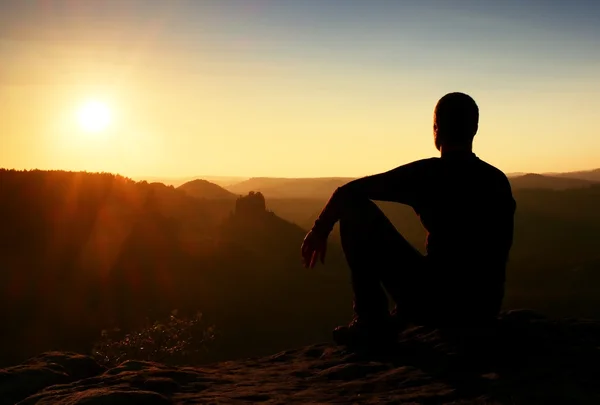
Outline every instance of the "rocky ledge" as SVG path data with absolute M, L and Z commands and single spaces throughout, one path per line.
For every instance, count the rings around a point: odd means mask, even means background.
M 204 403 L 325 403 L 528 404 L 600 404 L 600 322 L 579 320 L 550 320 L 528 311 L 512 311 L 503 315 L 496 331 L 462 331 L 446 332 L 417 327 L 405 331 L 400 337 L 398 346 L 383 353 L 351 352 L 345 348 L 322 344 L 287 351 L 268 357 L 218 363 L 196 367 L 172 367 L 150 362 L 127 361 L 112 369 L 105 369 L 88 356 L 59 352 L 45 353 L 20 365 L 0 370 L 0 403 L 25 405 L 42 404 L 149 404 Z

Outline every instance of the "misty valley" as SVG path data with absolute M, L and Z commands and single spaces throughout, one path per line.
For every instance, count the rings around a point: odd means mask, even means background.
M 330 340 L 332 328 L 352 317 L 350 279 L 336 229 L 330 238 L 327 264 L 308 271 L 302 267 L 299 249 L 305 234 L 334 189 L 351 179 L 249 179 L 223 187 L 200 178 L 175 187 L 156 182 L 137 181 L 107 173 L 0 170 L 0 319 L 2 326 L 0 357 L 2 365 L 14 364 L 46 350 L 68 350 L 90 353 L 107 361 L 133 356 L 167 362 L 179 355 L 178 361 L 205 362 L 268 354 L 279 350 Z M 517 205 L 514 242 L 508 269 L 505 308 L 531 308 L 551 317 L 600 318 L 600 209 L 600 172 L 571 177 L 563 175 L 522 175 L 510 177 Z M 425 233 L 417 217 L 409 207 L 388 203 L 378 203 L 400 231 L 419 249 L 423 248 Z M 161 338 L 169 347 L 158 354 L 155 346 Z M 185 351 L 194 345 L 203 347 L 191 354 Z

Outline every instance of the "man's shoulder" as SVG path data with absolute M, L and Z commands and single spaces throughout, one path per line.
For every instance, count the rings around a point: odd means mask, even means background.
M 440 171 L 441 167 L 441 159 L 438 157 L 431 157 L 429 158 L 425 158 L 413 161 L 404 165 L 404 169 L 405 173 L 409 173 L 420 180 L 425 181 L 433 176 L 437 176 Z
M 430 158 L 425 158 L 416 160 L 406 164 L 406 166 L 409 166 L 423 168 L 429 168 L 435 166 L 439 164 L 441 160 L 439 157 L 428 157 Z
M 478 161 L 482 168 L 487 171 L 492 175 L 496 176 L 501 179 L 508 181 L 508 177 L 506 175 L 502 170 L 491 164 L 485 161 L 478 157 Z
M 413 161 L 402 164 L 391 171 L 401 173 L 413 173 L 425 170 L 431 170 L 432 166 L 436 166 L 436 161 L 440 159 L 435 157 L 431 158 L 426 158 Z
M 485 173 L 485 177 L 493 184 L 497 187 L 508 192 L 512 193 L 511 189 L 511 185 L 507 175 L 500 169 L 493 165 L 483 160 L 478 158 L 480 164 L 482 169 L 481 172 Z
M 411 172 L 419 172 L 419 174 L 423 174 L 424 172 L 435 173 L 439 173 L 440 170 L 446 170 L 447 168 L 444 164 L 442 157 L 430 157 L 428 158 L 419 159 L 405 164 L 396 169 L 407 169 Z M 476 157 L 475 160 L 477 167 L 474 169 L 480 174 L 489 179 L 502 183 L 509 184 L 508 178 L 503 171 L 478 157 Z

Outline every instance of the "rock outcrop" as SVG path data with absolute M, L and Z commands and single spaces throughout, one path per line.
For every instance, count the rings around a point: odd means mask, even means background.
M 236 201 L 235 211 L 236 215 L 245 216 L 252 216 L 263 215 L 266 211 L 266 202 L 264 197 L 262 193 L 258 192 L 250 192 L 248 195 L 239 197 Z
M 128 360 L 114 369 L 103 369 L 89 357 L 67 353 L 46 353 L 18 366 L 0 370 L 0 404 L 84 404 L 259 403 L 321 403 L 534 404 L 600 404 L 600 322 L 577 320 L 552 321 L 527 311 L 517 311 L 504 314 L 496 331 L 464 331 L 446 332 L 417 327 L 405 331 L 400 337 L 398 346 L 383 353 L 362 353 L 324 344 L 286 351 L 272 356 L 192 367 L 169 367 L 155 363 Z

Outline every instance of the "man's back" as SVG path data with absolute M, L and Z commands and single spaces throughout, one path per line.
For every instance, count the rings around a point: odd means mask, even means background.
M 427 242 L 427 252 L 431 258 L 454 264 L 483 263 L 505 265 L 512 242 L 513 220 L 515 205 L 508 179 L 501 171 L 481 160 L 472 153 L 451 153 L 439 158 L 434 158 L 420 161 L 421 171 L 413 173 L 420 177 L 418 190 L 412 205 L 428 233 Z
M 457 153 L 415 162 L 419 169 L 414 172 L 421 180 L 412 205 L 427 231 L 427 258 L 445 294 L 449 294 L 449 305 L 465 300 L 466 307 L 471 307 L 473 302 L 477 302 L 493 311 L 499 310 L 504 294 L 505 271 L 513 235 L 515 204 L 508 179 L 501 171 L 476 157 L 473 153 Z

